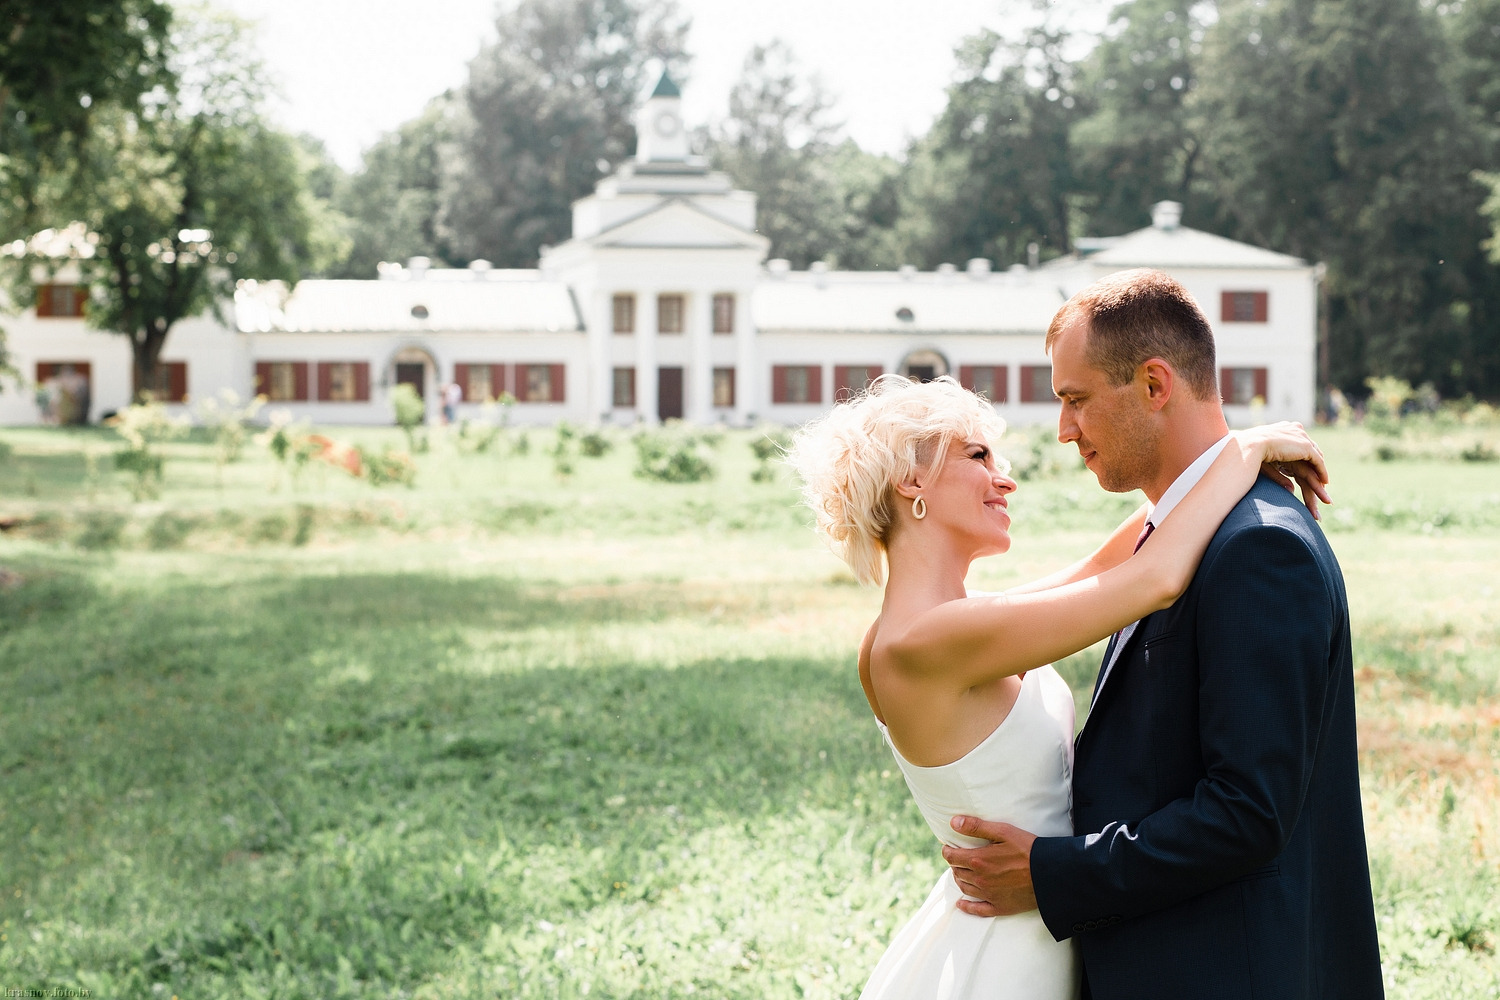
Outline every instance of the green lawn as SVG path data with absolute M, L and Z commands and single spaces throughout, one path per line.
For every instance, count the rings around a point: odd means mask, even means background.
M 221 470 L 202 440 L 168 445 L 162 499 L 135 504 L 113 466 L 109 431 L 0 430 L 0 568 L 0 837 L 0 988 L 87 987 L 95 997 L 853 997 L 892 933 L 925 895 L 942 862 L 867 714 L 852 665 L 852 649 L 878 604 L 813 537 L 787 478 L 754 483 L 747 434 L 732 431 L 717 447 L 719 476 L 706 484 L 655 484 L 632 477 L 629 443 L 557 479 L 548 432 L 531 432 L 529 453 L 461 454 L 442 436 L 419 458 L 416 487 L 373 487 L 314 464 L 293 481 L 258 446 Z M 1349 581 L 1356 631 L 1366 814 L 1388 984 L 1392 997 L 1495 997 L 1500 986 L 1500 487 L 1500 463 L 1375 460 L 1362 430 L 1325 431 L 1338 507 L 1326 522 Z M 1106 495 L 1067 461 L 1060 472 L 1026 482 L 1017 497 L 1014 553 L 976 569 L 973 586 L 999 588 L 1080 555 L 1133 501 Z M 1060 666 L 1082 698 L 1097 661 L 1085 653 Z M 403 444 L 394 430 L 338 431 L 371 446 Z

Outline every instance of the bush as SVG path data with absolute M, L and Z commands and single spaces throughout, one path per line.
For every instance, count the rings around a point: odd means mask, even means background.
M 761 429 L 759 435 L 750 440 L 749 445 L 757 463 L 751 474 L 752 482 L 773 482 L 776 475 L 775 464 L 783 459 L 791 444 L 792 434 L 788 428 L 776 426 L 768 426 Z
M 426 404 L 414 387 L 406 383 L 399 383 L 392 389 L 391 398 L 396 422 L 407 436 L 410 451 L 414 453 L 427 450 L 427 442 L 425 434 L 419 434 L 419 429 L 425 425 L 426 417 Z
M 1463 460 L 1469 462 L 1491 462 L 1500 461 L 1500 452 L 1483 440 L 1475 442 L 1460 453 Z
M 579 450 L 584 457 L 597 458 L 605 456 L 612 450 L 614 443 L 611 437 L 606 434 L 602 428 L 596 428 L 581 435 L 578 440 Z
M 359 452 L 365 477 L 372 486 L 380 486 L 390 484 L 413 486 L 415 481 L 416 467 L 411 455 L 385 448 L 379 454 L 360 447 Z
M 110 420 L 126 445 L 114 455 L 116 468 L 133 476 L 130 486 L 133 497 L 138 500 L 159 495 L 163 477 L 163 456 L 155 450 L 157 445 L 180 435 L 187 428 L 185 419 L 172 419 L 161 404 L 149 399 L 145 402 L 131 405 Z
M 716 471 L 713 460 L 712 442 L 722 436 L 685 431 L 679 427 L 670 427 L 657 430 L 641 430 L 632 437 L 637 453 L 636 475 L 642 478 L 671 483 L 689 483 L 705 481 L 714 477 Z

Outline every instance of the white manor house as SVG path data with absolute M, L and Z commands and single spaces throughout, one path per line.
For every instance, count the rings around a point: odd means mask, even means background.
M 382 266 L 371 280 L 305 280 L 295 284 L 241 282 L 227 325 L 207 316 L 177 324 L 164 347 L 159 396 L 180 409 L 229 387 L 245 398 L 263 392 L 275 406 L 318 425 L 392 424 L 391 389 L 402 382 L 415 386 L 435 414 L 442 386 L 455 382 L 464 394 L 459 417 L 479 416 L 481 404 L 508 391 L 517 401 L 509 416 L 515 424 L 651 423 L 676 417 L 697 423 L 803 423 L 883 371 L 927 378 L 948 374 L 988 397 L 1011 424 L 1048 423 L 1057 417 L 1043 332 L 1066 298 L 1109 272 L 1148 265 L 1173 274 L 1198 299 L 1216 332 L 1223 398 L 1231 424 L 1258 418 L 1313 421 L 1318 269 L 1303 260 L 1181 226 L 1177 203 L 1155 205 L 1152 226 L 1118 237 L 1080 240 L 1074 256 L 995 272 L 983 258 L 922 271 L 837 272 L 819 264 L 794 272 L 785 260 L 766 259 L 770 241 L 755 231 L 756 199 L 690 153 L 675 86 L 665 77 L 638 113 L 637 155 L 573 205 L 573 236 L 542 252 L 539 269 L 501 270 L 477 260 L 465 269 L 432 269 L 424 258 Z M 38 289 L 37 306 L 6 323 L 10 353 L 30 385 L 0 390 L 0 424 L 34 424 L 44 419 L 34 388 L 60 375 L 88 381 L 90 420 L 127 405 L 132 394 L 129 346 L 124 337 L 86 328 L 83 296 L 65 268 Z

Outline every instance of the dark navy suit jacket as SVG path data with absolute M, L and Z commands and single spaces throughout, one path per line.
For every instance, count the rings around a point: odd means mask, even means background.
M 1056 939 L 1078 938 L 1088 992 L 1096 1000 L 1138 998 L 1368 999 L 1383 995 L 1358 781 L 1349 614 L 1342 575 L 1321 530 L 1291 494 L 1263 477 L 1221 524 L 1188 590 L 1173 607 L 1146 617 L 1127 640 L 1077 739 L 1073 789 L 1074 837 L 1037 839 L 1030 865 L 1041 915 Z

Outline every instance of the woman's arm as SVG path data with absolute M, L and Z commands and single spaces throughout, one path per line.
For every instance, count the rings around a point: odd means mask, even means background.
M 1322 455 L 1299 425 L 1279 424 L 1234 434 L 1208 472 L 1140 551 L 1102 574 L 1039 592 L 948 601 L 918 616 L 900 635 L 886 635 L 885 649 L 897 669 L 967 687 L 1027 670 L 1077 652 L 1149 613 L 1170 606 L 1187 587 L 1206 548 L 1224 517 L 1252 486 L 1264 463 L 1309 461 L 1319 483 L 1328 481 Z
M 1146 502 L 1115 529 L 1101 546 L 1088 556 L 1063 569 L 1034 581 L 1009 588 L 1004 593 L 1011 595 L 1032 593 L 1051 589 L 1097 575 L 1120 564 L 1131 556 L 1152 506 Z

